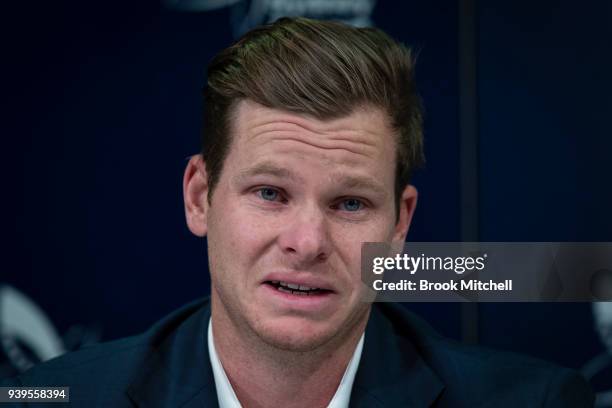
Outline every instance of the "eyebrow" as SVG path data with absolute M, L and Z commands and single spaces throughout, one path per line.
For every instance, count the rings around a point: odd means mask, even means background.
M 387 192 L 384 188 L 379 182 L 372 178 L 368 177 L 355 176 L 349 175 L 343 175 L 334 180 L 336 183 L 344 187 L 349 189 L 368 190 L 372 191 L 377 194 L 385 197 L 387 196 Z
M 303 180 L 298 176 L 286 168 L 282 167 L 270 162 L 263 162 L 254 166 L 241 170 L 235 179 L 242 180 L 251 177 L 263 175 L 274 176 L 280 178 L 284 178 L 299 182 Z

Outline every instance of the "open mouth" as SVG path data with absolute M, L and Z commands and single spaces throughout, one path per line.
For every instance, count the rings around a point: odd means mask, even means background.
M 311 287 L 280 281 L 266 281 L 265 284 L 269 285 L 275 288 L 279 291 L 284 293 L 303 296 L 311 296 L 329 293 L 333 292 L 327 289 Z

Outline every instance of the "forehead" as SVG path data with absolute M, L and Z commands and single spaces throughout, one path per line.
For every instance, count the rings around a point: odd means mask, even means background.
M 241 101 L 236 108 L 232 119 L 230 147 L 220 177 L 238 189 L 252 183 L 280 183 L 326 191 L 341 189 L 374 194 L 382 201 L 393 196 L 395 176 L 395 137 L 383 112 L 375 108 L 361 108 L 344 117 L 331 120 L 321 120 L 311 117 L 265 107 L 250 101 Z
M 322 120 L 313 117 L 265 107 L 249 100 L 243 100 L 238 103 L 232 116 L 230 152 L 236 150 L 243 151 L 246 147 L 250 153 L 253 148 L 267 147 L 282 151 L 286 150 L 291 151 L 300 150 L 312 153 L 320 153 L 321 157 L 329 156 L 337 159 L 342 156 L 350 162 L 354 159 L 367 158 L 378 160 L 385 158 L 386 162 L 394 161 L 396 146 L 396 137 L 383 110 L 370 106 L 358 107 L 349 115 L 329 120 Z

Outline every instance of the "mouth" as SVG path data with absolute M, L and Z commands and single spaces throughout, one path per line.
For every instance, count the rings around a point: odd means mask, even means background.
M 333 292 L 328 289 L 313 287 L 292 283 L 281 281 L 274 280 L 264 281 L 264 284 L 269 286 L 280 292 L 293 295 L 304 296 L 312 296 L 323 295 L 328 294 Z

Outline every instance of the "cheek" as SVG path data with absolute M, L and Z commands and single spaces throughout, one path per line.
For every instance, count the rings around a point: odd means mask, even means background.
M 247 210 L 238 206 L 231 206 L 220 202 L 210 213 L 209 242 L 214 242 L 217 254 L 222 256 L 226 263 L 237 265 L 243 263 L 253 267 L 253 258 L 262 252 L 274 238 L 275 231 L 274 226 L 261 217 L 255 217 Z
M 331 232 L 333 239 L 333 247 L 348 270 L 351 276 L 361 275 L 361 250 L 363 242 L 383 242 L 386 240 L 388 233 L 387 229 L 383 228 L 379 225 L 367 224 L 369 225 L 342 224 L 344 225 L 337 225 Z
M 338 247 L 352 248 L 352 252 L 356 246 L 357 250 L 360 255 L 361 246 L 363 242 L 389 242 L 394 233 L 395 225 L 394 219 L 384 214 L 380 214 L 362 224 L 346 222 L 340 223 L 332 223 L 333 226 L 331 230 L 334 237 L 334 241 Z
M 362 244 L 365 242 L 391 242 L 395 225 L 392 219 L 388 217 L 381 216 L 372 222 L 362 225 L 346 223 L 342 224 L 337 224 L 331 231 L 333 237 L 333 245 L 344 267 L 348 272 L 350 281 L 361 283 L 361 256 Z

